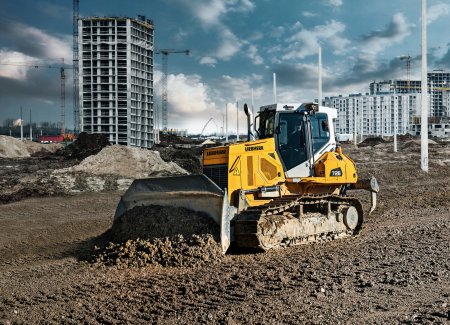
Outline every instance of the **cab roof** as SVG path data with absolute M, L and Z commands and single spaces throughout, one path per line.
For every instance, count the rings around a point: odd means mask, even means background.
M 314 103 L 276 103 L 278 104 L 273 104 L 261 106 L 260 108 L 260 112 L 267 111 L 293 111 L 300 110 L 304 107 L 311 104 L 316 105 L 318 104 Z M 331 120 L 337 118 L 337 109 L 324 106 L 319 106 L 318 108 L 318 112 L 325 113 L 330 116 Z

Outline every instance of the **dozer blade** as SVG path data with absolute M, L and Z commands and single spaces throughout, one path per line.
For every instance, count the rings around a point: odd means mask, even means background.
M 119 219 L 126 212 L 137 206 L 145 206 L 154 205 L 174 207 L 183 207 L 195 211 L 204 213 L 216 222 L 220 227 L 220 236 L 222 251 L 224 254 L 230 245 L 230 220 L 232 217 L 233 209 L 229 205 L 227 192 L 222 190 L 205 175 L 188 175 L 186 176 L 180 176 L 140 179 L 134 180 L 121 199 L 116 209 L 115 219 Z

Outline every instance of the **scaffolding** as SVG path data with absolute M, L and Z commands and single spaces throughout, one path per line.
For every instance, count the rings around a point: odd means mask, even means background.
M 73 99 L 74 121 L 74 133 L 77 134 L 79 133 L 80 122 L 79 117 L 79 68 L 78 64 L 79 60 L 79 56 L 78 33 L 79 6 L 79 0 L 73 0 Z

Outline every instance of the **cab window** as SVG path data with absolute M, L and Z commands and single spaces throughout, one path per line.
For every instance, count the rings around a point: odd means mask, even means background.
M 259 118 L 258 137 L 260 139 L 269 138 L 274 136 L 275 124 L 275 113 L 277 113 L 273 110 L 267 110 L 269 111 L 264 111 L 259 114 Z
M 311 132 L 312 136 L 313 148 L 314 153 L 316 153 L 326 145 L 330 139 L 330 135 L 328 123 L 327 115 L 322 113 L 317 113 L 310 118 L 311 124 Z
M 289 113 L 281 113 L 279 116 L 279 127 L 277 131 L 277 141 L 278 149 L 285 166 L 288 170 L 302 163 L 307 160 L 305 129 L 303 120 L 301 114 Z

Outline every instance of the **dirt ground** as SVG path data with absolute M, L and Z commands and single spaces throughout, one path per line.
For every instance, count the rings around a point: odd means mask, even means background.
M 124 268 L 86 263 L 112 224 L 114 211 L 120 196 L 119 191 L 33 198 L 1 205 L 0 216 L 0 324 L 64 323 L 71 324 L 87 323 L 116 324 L 120 323 L 187 324 L 201 323 L 208 324 L 448 324 L 450 318 L 450 145 L 430 145 L 430 170 L 428 174 L 420 172 L 420 146 L 410 140 L 399 143 L 399 153 L 392 153 L 392 143 L 379 143 L 356 149 L 347 144 L 342 149 L 356 161 L 361 176 L 375 175 L 380 183 L 379 207 L 371 216 L 367 216 L 359 237 L 254 254 L 235 253 L 224 256 L 217 262 L 184 267 L 164 267 L 157 265 Z M 367 207 L 369 196 L 365 193 L 357 193 Z M 9 162 L 2 159 L 2 170 Z
M 0 136 L 0 204 L 18 201 L 30 197 L 41 197 L 89 192 L 125 191 L 134 179 L 139 178 L 168 176 L 176 174 L 197 173 L 201 172 L 200 161 L 201 148 L 187 149 L 176 149 L 169 146 L 147 149 L 110 144 L 103 135 L 81 133 L 76 141 L 65 146 L 61 144 L 41 144 L 29 141 L 23 142 L 18 139 L 6 136 Z M 179 166 L 186 166 L 186 170 Z

